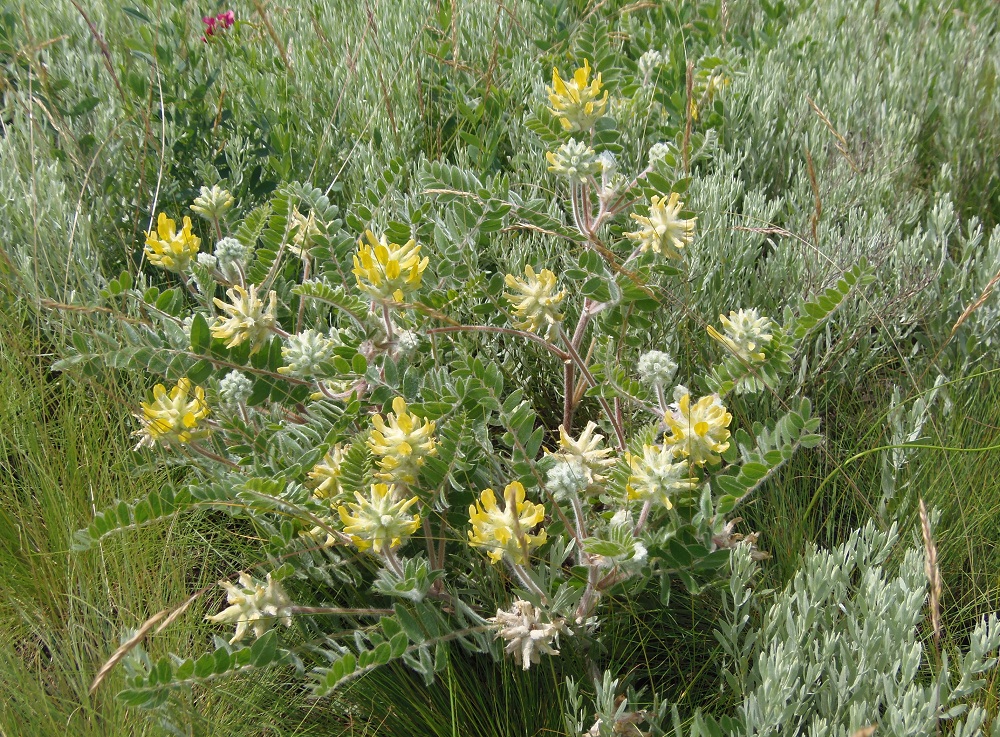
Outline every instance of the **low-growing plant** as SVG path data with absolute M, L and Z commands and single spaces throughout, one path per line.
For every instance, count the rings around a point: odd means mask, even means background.
M 217 509 L 248 520 L 261 539 L 262 560 L 237 563 L 223 587 L 227 604 L 207 619 L 236 628 L 212 653 L 150 659 L 139 645 L 153 619 L 115 654 L 128 668 L 126 702 L 148 708 L 164 705 L 177 689 L 273 664 L 294 667 L 321 697 L 391 661 L 402 661 L 430 684 L 447 664 L 449 648 L 509 657 L 524 671 L 570 647 L 592 671 L 600 671 L 603 608 L 611 598 L 658 590 L 658 606 L 669 606 L 673 581 L 694 592 L 719 581 L 734 547 L 744 545 L 758 558 L 754 535 L 737 534 L 732 513 L 798 451 L 822 441 L 808 399 L 795 395 L 789 368 L 803 341 L 871 277 L 863 260 L 826 291 L 771 318 L 752 308 L 734 309 L 704 336 L 716 345 L 714 361 L 676 382 L 677 365 L 665 345 L 650 345 L 649 321 L 684 274 L 687 251 L 699 247 L 696 214 L 683 209 L 693 130 L 704 140 L 713 130 L 698 110 L 724 86 L 719 61 L 691 93 L 686 130 L 651 147 L 640 171 L 624 172 L 612 97 L 599 68 L 584 57 L 573 71 L 553 70 L 545 100 L 527 122 L 549 145 L 548 168 L 559 184 L 545 197 L 526 197 L 501 177 L 433 161 L 419 166 L 407 220 L 378 227 L 369 213 L 342 215 L 321 191 L 302 184 L 283 185 L 269 202 L 236 220 L 233 197 L 219 187 L 205 187 L 190 209 L 209 222 L 216 241 L 210 254 L 181 213 L 160 213 L 145 242 L 146 259 L 177 282 L 164 290 L 123 272 L 101 295 L 118 319 L 116 331 L 74 335 L 74 351 L 59 363 L 61 369 L 150 371 L 165 378 L 137 408 L 137 448 L 162 447 L 192 472 L 185 482 L 103 511 L 76 537 L 79 550 L 93 547 L 112 534 L 199 509 Z M 527 253 L 521 271 L 507 274 L 476 258 L 476 242 L 491 237 L 518 244 L 560 243 L 577 261 L 557 276 L 558 259 Z M 726 403 L 733 397 L 765 391 L 774 394 L 784 412 L 737 428 Z M 527 346 L 539 351 L 543 375 L 512 385 L 510 363 Z M 528 399 L 548 384 L 560 387 L 560 403 L 538 409 Z M 402 172 L 391 166 L 372 191 L 384 192 Z M 205 590 L 166 617 L 173 619 Z

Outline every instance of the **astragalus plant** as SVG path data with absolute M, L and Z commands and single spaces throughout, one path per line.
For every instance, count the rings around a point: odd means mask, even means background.
M 547 199 L 520 191 L 501 178 L 441 163 L 424 163 L 411 181 L 390 166 L 371 191 L 399 187 L 415 204 L 385 224 L 341 214 L 323 193 L 306 185 L 284 185 L 268 203 L 243 214 L 224 189 L 205 187 L 190 208 L 209 225 L 202 241 L 183 212 L 160 213 L 144 244 L 150 268 L 173 285 L 163 290 L 123 274 L 102 293 L 119 331 L 80 337 L 61 367 L 144 369 L 163 377 L 147 398 L 135 398 L 137 451 L 156 446 L 190 470 L 187 482 L 103 511 L 77 537 L 80 549 L 98 545 L 106 536 L 193 509 L 215 509 L 248 519 L 262 543 L 259 561 L 234 561 L 223 605 L 201 590 L 210 621 L 227 626 L 215 652 L 150 660 L 142 649 L 121 650 L 129 671 L 126 701 L 150 708 L 164 703 L 176 689 L 247 669 L 283 664 L 297 669 L 319 696 L 398 658 L 430 682 L 447 663 L 449 646 L 511 658 L 524 670 L 571 647 L 593 671 L 599 669 L 604 608 L 609 598 L 652 587 L 668 607 L 672 579 L 696 593 L 725 570 L 732 548 L 742 543 L 761 555 L 728 517 L 798 450 L 821 442 L 807 398 L 786 395 L 788 367 L 802 340 L 870 278 L 862 262 L 816 298 L 771 317 L 739 304 L 700 337 L 712 362 L 681 375 L 665 344 L 650 344 L 649 319 L 684 275 L 688 253 L 700 247 L 696 214 L 683 208 L 688 139 L 655 143 L 634 172 L 616 158 L 623 149 L 612 111 L 643 91 L 638 87 L 610 88 L 597 64 L 585 58 L 568 71 L 555 70 L 528 124 L 550 148 L 545 157 L 552 180 Z M 527 345 L 539 351 L 536 383 L 561 386 L 559 404 L 536 411 L 510 362 Z M 734 395 L 765 391 L 781 396 L 786 412 L 740 428 L 726 405 Z M 475 244 L 483 238 L 503 239 L 524 254 L 523 265 L 510 274 L 476 258 Z M 550 255 L 553 244 L 574 257 L 571 269 Z

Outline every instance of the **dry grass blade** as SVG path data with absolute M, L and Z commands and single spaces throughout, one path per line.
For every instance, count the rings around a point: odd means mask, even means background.
M 846 139 L 834 127 L 830 120 L 810 97 L 806 96 L 808 103 L 836 140 L 836 147 L 851 167 L 855 173 L 860 173 L 860 169 L 849 152 Z
M 118 648 L 99 670 L 90 687 L 89 693 L 94 693 L 104 679 L 114 666 L 124 658 L 130 650 L 142 641 L 155 624 L 168 614 L 168 610 L 161 610 L 146 620 L 133 636 Z
M 929 516 L 923 498 L 919 502 L 919 509 L 923 539 L 925 550 L 925 572 L 929 583 L 930 593 L 930 599 L 929 603 L 934 637 L 937 643 L 940 639 L 941 626 L 940 615 L 941 583 L 938 561 L 937 548 L 933 540 Z

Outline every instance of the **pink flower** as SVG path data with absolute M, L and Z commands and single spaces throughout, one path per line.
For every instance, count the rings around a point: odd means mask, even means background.
M 205 33 L 202 37 L 203 42 L 207 42 L 208 37 L 215 35 L 216 32 L 227 29 L 233 26 L 235 22 L 235 16 L 234 11 L 230 10 L 223 13 L 220 13 L 215 16 L 203 16 L 202 21 L 206 27 Z

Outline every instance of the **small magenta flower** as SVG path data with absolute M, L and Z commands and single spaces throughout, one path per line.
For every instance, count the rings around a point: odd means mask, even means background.
M 234 11 L 230 10 L 213 16 L 206 16 L 202 18 L 202 22 L 206 25 L 205 33 L 202 37 L 203 42 L 207 42 L 209 36 L 213 36 L 217 33 L 227 29 L 233 26 L 235 22 L 235 16 Z

